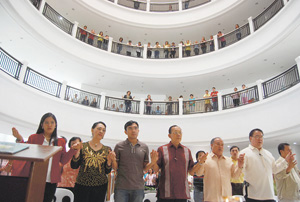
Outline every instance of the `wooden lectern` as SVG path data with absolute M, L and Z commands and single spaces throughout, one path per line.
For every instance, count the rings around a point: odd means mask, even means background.
M 31 161 L 31 170 L 28 178 L 26 177 L 0 176 L 0 201 L 7 202 L 42 202 L 43 200 L 45 186 L 48 167 L 49 158 L 51 157 L 61 150 L 62 150 L 62 147 L 54 146 L 45 146 L 33 144 L 28 144 L 29 148 L 14 154 L 10 154 L 0 153 L 0 159 Z

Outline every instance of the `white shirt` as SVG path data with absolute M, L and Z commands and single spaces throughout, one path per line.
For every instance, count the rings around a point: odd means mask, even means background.
M 46 182 L 52 183 L 51 182 L 51 174 L 52 160 L 52 156 L 49 160 L 47 173 Z M 49 146 L 49 142 L 45 139 L 47 138 L 44 138 L 44 141 L 42 145 L 44 145 Z M 52 139 L 51 144 L 52 146 L 53 141 Z
M 263 148 L 259 150 L 251 145 L 250 144 L 247 148 L 243 149 L 240 153 L 241 154 L 245 153 L 244 174 L 244 178 L 250 185 L 248 188 L 248 198 L 259 200 L 274 200 L 274 195 L 273 178 L 272 174 L 275 174 L 283 170 L 288 162 L 284 161 L 278 164 L 275 164 L 275 159 L 271 153 Z
M 287 164 L 284 169 L 280 172 L 275 175 L 276 185 L 278 194 L 278 199 L 281 201 L 300 201 L 299 189 L 300 187 L 299 168 L 295 167 L 289 172 L 291 173 L 286 173 L 286 170 L 288 166 Z M 285 161 L 285 159 L 281 157 L 279 157 L 279 158 L 276 162 L 276 164 L 279 164 L 283 161 Z

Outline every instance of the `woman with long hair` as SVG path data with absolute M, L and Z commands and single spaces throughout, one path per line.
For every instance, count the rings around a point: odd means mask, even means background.
M 104 202 L 107 189 L 108 179 L 106 175 L 110 173 L 112 166 L 112 162 L 115 158 L 111 153 L 111 148 L 102 144 L 101 142 L 106 132 L 106 124 L 100 121 L 95 123 L 94 123 L 91 129 L 92 137 L 90 141 L 83 143 L 81 150 L 76 153 L 73 157 L 71 161 L 71 168 L 76 169 L 80 167 L 78 175 L 76 181 L 74 189 L 74 202 Z
M 66 142 L 64 138 L 59 138 L 57 135 L 57 121 L 55 116 L 51 113 L 47 113 L 42 116 L 36 134 L 30 135 L 28 139 L 27 144 L 34 144 L 52 146 L 61 146 L 62 150 L 57 153 L 49 159 L 48 170 L 46 179 L 46 183 L 44 197 L 44 202 L 51 202 L 54 196 L 56 190 L 57 184 L 61 179 L 61 170 L 60 163 L 63 165 L 67 163 L 72 157 L 76 152 L 76 150 L 80 150 L 81 145 L 77 144 L 73 145 L 71 149 L 67 153 L 65 146 Z M 29 175 L 31 162 L 27 161 L 14 161 L 12 165 L 12 176 L 22 176 L 26 177 Z M 20 134 L 16 128 L 12 128 L 13 136 L 17 137 L 17 142 L 25 143 L 24 142 L 23 138 Z

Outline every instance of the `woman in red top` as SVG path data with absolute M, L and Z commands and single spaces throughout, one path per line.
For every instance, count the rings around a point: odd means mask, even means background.
M 38 129 L 36 133 L 31 135 L 26 143 L 31 144 L 46 145 L 57 146 L 61 146 L 63 149 L 59 152 L 49 159 L 49 163 L 47 175 L 46 182 L 44 197 L 44 202 L 51 202 L 54 196 L 57 184 L 61 179 L 61 169 L 59 163 L 63 165 L 67 163 L 81 146 L 80 143 L 73 145 L 71 149 L 67 153 L 65 147 L 66 141 L 62 138 L 57 138 L 57 121 L 55 117 L 52 113 L 46 113 L 41 119 Z M 30 166 L 31 162 L 27 161 L 14 161 L 12 167 L 12 176 L 28 176 L 30 171 Z M 24 142 L 23 137 L 19 133 L 16 128 L 12 128 L 13 134 L 17 139 L 17 142 Z

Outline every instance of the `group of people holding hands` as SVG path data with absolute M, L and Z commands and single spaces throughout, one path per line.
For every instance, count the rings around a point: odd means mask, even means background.
M 245 180 L 240 187 L 244 187 L 245 201 L 274 201 L 273 174 L 278 182 L 277 187 L 279 201 L 300 201 L 299 188 L 300 184 L 299 171 L 296 167 L 295 154 L 292 153 L 289 145 L 285 143 L 278 148 L 281 158 L 276 161 L 270 152 L 263 148 L 263 131 L 259 129 L 253 129 L 249 135 L 250 144 L 237 155 L 237 151 L 232 159 L 223 155 L 224 143 L 220 137 L 216 137 L 211 140 L 211 152 L 198 155 L 197 162 L 193 161 L 191 151 L 185 146 L 181 144 L 182 136 L 182 130 L 178 125 L 172 125 L 167 132 L 170 142 L 150 152 L 146 144 L 138 140 L 139 130 L 139 124 L 135 121 L 129 121 L 125 124 L 124 129 L 127 139 L 116 144 L 114 150 L 100 142 L 104 137 L 107 129 L 106 124 L 101 121 L 94 123 L 91 129 L 92 137 L 90 141 L 82 143 L 78 141 L 71 144 L 70 150 L 66 152 L 65 139 L 57 137 L 57 121 L 53 113 L 46 113 L 41 120 L 37 132 L 29 137 L 27 143 L 32 144 L 60 146 L 64 148 L 50 159 L 46 181 L 44 200 L 51 202 L 54 196 L 56 188 L 61 176 L 60 164 L 63 165 L 71 160 L 71 167 L 79 170 L 74 189 L 75 202 L 103 202 L 106 196 L 108 184 L 108 174 L 113 170 L 117 172 L 114 188 L 114 201 L 119 202 L 142 202 L 144 197 L 144 187 L 145 183 L 143 178 L 144 172 L 152 169 L 157 173 L 160 169 L 160 174 L 157 196 L 159 202 L 186 202 L 191 197 L 188 182 L 188 175 L 203 176 L 203 199 L 193 199 L 216 202 L 223 201 L 232 195 L 232 179 L 238 179 L 243 175 Z M 11 167 L 11 174 L 15 176 L 28 176 L 30 162 L 11 161 L 7 164 Z M 17 138 L 17 142 L 24 142 L 23 138 L 15 128 L 13 128 L 13 135 Z

